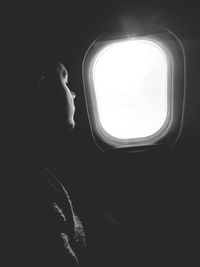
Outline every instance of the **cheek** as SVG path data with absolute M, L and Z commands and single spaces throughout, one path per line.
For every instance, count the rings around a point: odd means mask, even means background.
M 68 114 L 69 116 L 73 116 L 75 110 L 74 101 L 71 95 L 71 93 L 68 93 L 67 96 L 67 100 L 66 98 L 67 102 L 67 106 Z

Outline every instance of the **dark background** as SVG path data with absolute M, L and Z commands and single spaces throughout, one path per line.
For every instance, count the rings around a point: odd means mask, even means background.
M 9 93 L 9 103 L 6 109 L 7 121 L 9 133 L 5 157 L 8 157 L 8 167 L 14 173 L 8 175 L 8 197 L 9 207 L 13 208 L 16 196 L 21 194 L 26 188 L 23 183 L 33 179 L 36 167 L 40 158 L 37 140 L 38 96 L 37 86 L 42 70 L 53 58 L 57 57 L 61 59 L 69 71 L 69 86 L 76 94 L 76 113 L 75 118 L 77 126 L 74 130 L 74 147 L 64 142 L 62 147 L 56 147 L 47 148 L 45 162 L 52 171 L 56 174 L 66 187 L 72 199 L 73 203 L 84 223 L 90 249 L 98 252 L 99 257 L 96 261 L 96 265 L 114 266 L 119 265 L 145 266 L 149 264 L 156 266 L 190 266 L 196 261 L 197 257 L 199 239 L 197 235 L 199 206 L 199 189 L 198 185 L 199 175 L 199 150 L 200 110 L 199 99 L 200 35 L 199 31 L 200 21 L 197 1 L 74 1 L 59 1 L 53 4 L 48 2 L 37 4 L 33 3 L 13 4 L 6 8 L 6 15 L 3 22 L 5 26 L 5 44 L 7 82 L 5 87 Z M 106 153 L 99 150 L 93 140 L 87 116 L 83 91 L 82 72 L 82 62 L 87 49 L 96 38 L 103 33 L 126 28 L 141 23 L 154 23 L 168 28 L 178 36 L 182 43 L 185 50 L 186 60 L 186 101 L 183 127 L 181 136 L 174 148 L 164 152 L 149 152 L 125 154 Z M 15 107 L 21 108 L 17 114 Z

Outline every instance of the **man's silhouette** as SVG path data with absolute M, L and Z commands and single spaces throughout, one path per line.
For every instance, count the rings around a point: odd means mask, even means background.
M 85 266 L 86 250 L 85 236 L 82 224 L 75 212 L 69 195 L 66 189 L 58 178 L 50 171 L 51 166 L 46 166 L 42 165 L 39 169 L 37 180 L 38 186 L 37 196 L 33 206 L 35 216 L 34 217 L 35 227 L 33 239 L 35 243 L 36 259 L 37 257 L 39 266 Z M 74 100 L 76 95 L 68 87 L 68 72 L 62 63 L 56 61 L 49 66 L 42 76 L 39 85 L 39 104 L 40 134 L 41 140 L 40 145 L 41 159 L 45 154 L 45 148 L 60 139 L 67 139 L 70 145 L 70 132 L 75 126 L 74 116 L 75 110 Z M 68 163 L 70 166 L 70 161 L 71 153 L 69 148 Z M 72 174 L 69 167 L 69 176 Z

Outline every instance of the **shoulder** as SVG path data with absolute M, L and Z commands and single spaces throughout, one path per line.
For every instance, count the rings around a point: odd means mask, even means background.
M 75 214 L 74 208 L 68 192 L 67 190 L 60 181 L 51 171 L 44 167 L 41 167 L 39 178 L 42 180 L 40 181 L 44 195 L 45 194 L 42 202 L 46 204 L 42 208 L 49 212 L 47 215 L 50 226 L 52 222 L 55 223 L 55 226 L 57 229 L 58 238 L 63 242 L 63 246 L 76 260 L 79 263 L 82 259 L 85 253 L 86 245 L 85 235 L 83 225 L 80 218 Z

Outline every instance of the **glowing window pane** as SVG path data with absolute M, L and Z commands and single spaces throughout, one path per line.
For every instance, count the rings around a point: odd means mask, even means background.
M 93 67 L 93 77 L 95 93 L 97 101 L 97 106 L 100 123 L 106 132 L 114 137 L 123 139 L 147 137 L 156 133 L 164 124 L 167 118 L 168 109 L 167 92 L 167 60 L 165 54 L 161 48 L 151 41 L 145 40 L 131 40 L 120 42 L 105 47 L 96 57 Z

